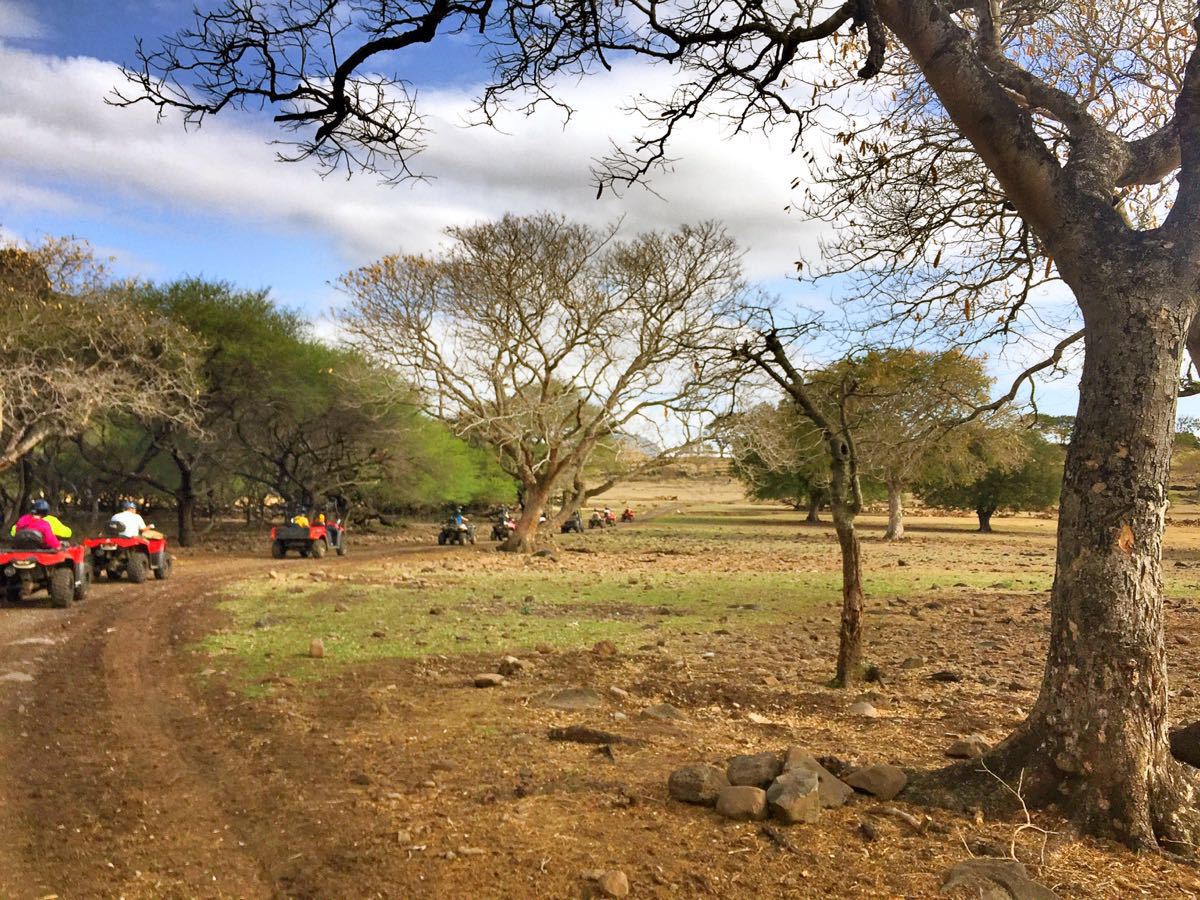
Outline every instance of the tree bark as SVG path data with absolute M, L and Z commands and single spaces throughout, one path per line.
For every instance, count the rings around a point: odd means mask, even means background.
M 806 523 L 813 524 L 819 524 L 821 521 L 819 514 L 821 504 L 819 494 L 813 490 L 808 493 Z
M 991 519 L 995 511 L 994 509 L 976 509 L 979 524 L 978 529 L 978 533 L 992 533 Z
M 1170 754 L 1160 565 L 1176 399 L 1182 351 L 1191 313 L 1189 300 L 1165 290 L 1156 294 L 1141 281 L 1127 284 L 1115 297 L 1109 288 L 1104 307 L 1083 302 L 1087 332 L 1078 414 L 1066 461 L 1059 519 L 1056 575 L 1052 591 L 1050 645 L 1039 696 L 1024 724 L 988 757 L 989 767 L 1012 785 L 1022 776 L 1024 797 L 1031 806 L 1055 803 L 1088 833 L 1112 837 L 1132 846 L 1187 851 L 1200 835 L 1196 782 Z
M 884 536 L 885 540 L 897 540 L 903 537 L 904 529 L 902 486 L 893 482 L 887 482 L 888 508 L 888 524 Z
M 183 547 L 193 546 L 195 541 L 195 515 L 197 500 L 194 488 L 192 469 L 176 456 L 176 463 L 179 474 L 179 486 L 176 493 L 178 544 Z
M 551 487 L 550 478 L 544 483 L 526 485 L 522 493 L 525 503 L 522 514 L 516 523 L 515 529 L 499 547 L 501 551 L 530 553 L 535 550 L 540 515 L 549 498 Z
M 838 436 L 829 441 L 831 468 L 830 505 L 839 544 L 842 566 L 842 607 L 839 634 L 839 646 L 835 682 L 842 687 L 850 687 L 859 677 L 862 656 L 864 596 L 862 586 L 860 546 L 855 530 L 855 519 L 860 506 L 860 493 L 856 480 L 852 445 Z

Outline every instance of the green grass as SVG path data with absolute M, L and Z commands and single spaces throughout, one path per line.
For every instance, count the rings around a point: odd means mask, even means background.
M 432 569 L 418 581 L 395 581 L 386 565 L 357 570 L 368 582 L 253 579 L 232 586 L 221 606 L 230 615 L 229 627 L 204 639 L 199 648 L 242 680 L 248 692 L 261 692 L 264 676 L 315 679 L 353 665 L 381 660 L 474 654 L 492 657 L 545 644 L 561 648 L 587 647 L 607 639 L 628 650 L 673 632 L 707 632 L 726 627 L 751 635 L 798 617 L 817 604 L 834 611 L 840 602 L 840 572 L 835 545 L 818 529 L 796 529 L 800 514 L 748 507 L 695 507 L 687 513 L 648 522 L 636 530 L 623 529 L 563 538 L 562 548 L 587 547 L 616 562 L 642 559 L 634 571 L 590 573 L 569 566 L 471 572 Z M 956 550 L 896 567 L 897 549 L 871 549 L 864 570 L 864 587 L 869 599 L 930 595 L 952 599 L 957 591 L 1045 591 L 1050 585 L 1050 571 L 1026 567 L 1026 561 L 1009 553 L 998 556 Z M 782 572 L 755 569 L 757 559 L 785 561 Z M 312 639 L 323 639 L 323 659 L 308 658 Z M 1169 592 L 1186 589 L 1178 581 Z

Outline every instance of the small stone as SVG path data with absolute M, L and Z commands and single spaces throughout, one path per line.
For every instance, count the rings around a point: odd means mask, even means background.
M 610 695 L 619 700 L 627 700 L 630 696 L 629 692 L 617 686 L 610 686 L 609 691 Z
M 962 681 L 962 675 L 956 672 L 948 670 L 941 670 L 933 673 L 929 676 L 932 681 L 943 683 L 957 683 Z
M 766 818 L 767 810 L 767 796 L 765 791 L 757 786 L 736 785 L 724 788 L 719 793 L 716 805 L 716 812 L 726 818 L 742 821 L 760 821 Z
M 323 640 L 320 638 L 311 639 L 309 650 L 309 657 L 318 659 L 324 657 L 325 651 Z
M 669 703 L 655 704 L 641 711 L 640 716 L 661 721 L 676 721 L 686 718 L 683 712 Z
M 946 873 L 941 888 L 943 894 L 959 888 L 966 888 L 975 896 L 1005 898 L 1015 900 L 1057 900 L 1057 895 L 1047 887 L 1030 879 L 1023 864 L 1012 859 L 974 858 L 960 861 Z
M 825 808 L 837 808 L 842 806 L 853 796 L 854 790 L 833 774 L 811 755 L 801 748 L 795 747 L 787 751 L 784 761 L 784 774 L 796 771 L 808 772 L 815 775 L 818 780 L 821 805 Z
M 716 657 L 716 653 L 712 651 L 707 651 L 701 654 L 701 658 L 706 659 L 713 659 Z
M 346 604 L 339 602 L 334 605 L 334 611 L 338 613 L 342 613 L 346 612 L 350 609 Z
M 611 657 L 616 655 L 617 649 L 614 643 L 609 640 L 601 640 L 592 646 L 592 654 L 602 657 Z
M 387 632 L 382 630 L 376 630 L 371 632 L 371 638 L 382 639 L 387 637 Z
M 550 707 L 562 710 L 575 711 L 593 708 L 603 705 L 603 699 L 600 694 L 590 688 L 582 687 L 562 689 L 551 696 L 547 703 Z
M 764 789 L 770 785 L 783 771 L 783 763 L 775 753 L 765 752 L 760 754 L 735 756 L 730 761 L 726 771 L 726 776 L 730 785 L 739 786 L 753 786 Z
M 547 559 L 551 561 L 557 561 L 556 555 L 550 549 L 544 548 L 533 553 L 533 557 Z
M 822 807 L 818 778 L 815 773 L 798 769 L 778 777 L 767 791 L 767 798 L 771 813 L 786 824 L 807 823 L 816 823 L 819 819 Z
M 623 898 L 628 896 L 630 892 L 630 886 L 626 874 L 620 870 L 610 870 L 601 874 L 597 880 L 597 887 L 603 896 L 615 898 Z
M 878 829 L 870 821 L 864 820 L 859 823 L 859 832 L 865 841 L 872 842 L 878 839 L 879 835 Z
M 900 668 L 904 670 L 909 670 L 918 668 L 925 664 L 925 661 L 923 657 L 915 656 L 911 656 L 904 659 L 900 665 Z
M 980 758 L 986 754 L 991 747 L 982 736 L 976 734 L 955 741 L 946 749 L 946 755 L 951 758 L 960 759 L 975 759 Z
M 434 616 L 442 615 L 444 611 L 441 607 L 431 607 L 428 612 L 429 615 Z
M 466 846 L 460 846 L 457 850 L 458 855 L 462 857 L 476 857 L 486 855 L 488 851 L 486 849 Z
M 502 658 L 496 670 L 502 675 L 509 677 L 519 674 L 526 668 L 526 663 L 520 659 L 510 655 Z
M 850 715 L 873 719 L 878 718 L 879 714 L 876 708 L 869 702 L 864 700 L 860 700 L 851 705 L 848 711 Z
M 846 784 L 859 791 L 873 795 L 882 800 L 892 800 L 902 791 L 907 782 L 907 777 L 903 771 L 896 767 L 888 764 L 878 764 L 851 772 L 844 780 Z
M 725 773 L 715 766 L 701 764 L 683 767 L 672 772 L 668 780 L 668 792 L 670 797 L 683 802 L 700 805 L 711 806 L 716 803 L 721 790 L 729 786 Z
M 370 776 L 363 772 L 359 772 L 350 777 L 350 781 L 354 784 L 362 786 L 369 786 L 372 782 Z
M 498 673 L 483 673 L 474 676 L 474 687 L 479 688 L 497 687 L 504 684 L 505 680 L 504 676 Z
M 898 559 L 896 564 L 900 567 L 905 567 L 910 566 L 906 559 Z

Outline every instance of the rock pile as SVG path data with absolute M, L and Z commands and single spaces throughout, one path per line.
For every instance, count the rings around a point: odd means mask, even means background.
M 793 747 L 782 753 L 769 752 L 731 757 L 724 769 L 704 763 L 686 766 L 672 772 L 668 780 L 668 792 L 671 798 L 690 804 L 713 807 L 720 816 L 739 821 L 762 821 L 770 816 L 786 824 L 817 823 L 823 809 L 841 807 L 858 791 L 889 801 L 902 791 L 908 779 L 903 771 L 886 763 L 851 770 L 842 781 L 803 748 Z

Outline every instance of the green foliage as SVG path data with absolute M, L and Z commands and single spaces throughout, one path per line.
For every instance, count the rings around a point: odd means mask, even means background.
M 921 486 L 919 492 L 924 502 L 943 507 L 974 510 L 984 520 L 999 511 L 1025 511 L 1049 509 L 1057 503 L 1061 486 L 1064 451 L 1060 446 L 1051 443 L 1035 431 L 1016 432 L 1022 450 L 1020 458 L 1014 462 L 1006 452 L 1005 459 L 998 462 L 986 439 L 973 444 L 972 451 L 987 468 L 981 476 L 969 482 L 930 482 Z

